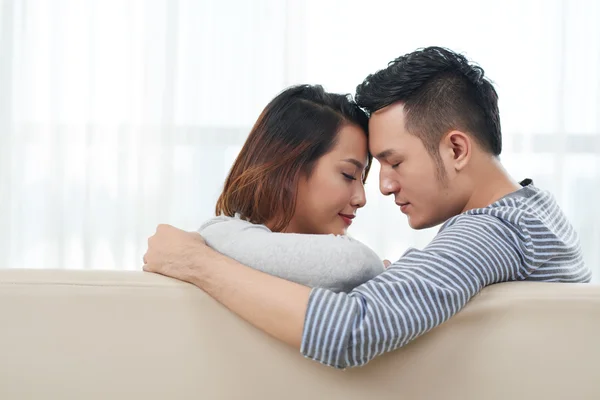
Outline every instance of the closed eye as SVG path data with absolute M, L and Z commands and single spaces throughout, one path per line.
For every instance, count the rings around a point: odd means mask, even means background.
M 401 163 L 400 161 L 399 163 L 393 164 L 392 163 L 391 168 L 393 168 L 393 169 L 398 167 Z
M 348 174 L 344 173 L 342 173 L 342 174 L 346 179 L 354 181 L 355 179 L 356 181 L 356 178 Z

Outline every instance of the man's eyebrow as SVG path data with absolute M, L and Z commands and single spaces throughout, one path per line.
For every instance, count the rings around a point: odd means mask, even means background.
M 365 167 L 362 163 L 355 159 L 351 158 L 347 159 L 342 160 L 342 161 L 350 163 L 354 165 L 361 170 L 363 170 Z
M 388 149 L 381 152 L 376 155 L 375 156 L 376 159 L 385 159 L 390 156 L 395 154 L 396 152 L 392 149 Z

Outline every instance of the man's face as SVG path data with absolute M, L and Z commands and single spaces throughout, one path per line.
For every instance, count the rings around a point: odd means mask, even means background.
M 381 165 L 380 176 L 380 191 L 385 195 L 393 194 L 397 205 L 408 218 L 409 225 L 414 229 L 423 229 L 437 225 L 462 212 L 464 206 L 461 202 L 460 189 L 452 186 L 452 180 L 447 178 L 447 166 L 442 162 L 441 168 L 444 173 L 440 174 L 437 164 L 420 139 L 406 131 L 404 108 L 401 103 L 395 103 L 372 114 L 369 124 L 369 147 L 371 152 Z

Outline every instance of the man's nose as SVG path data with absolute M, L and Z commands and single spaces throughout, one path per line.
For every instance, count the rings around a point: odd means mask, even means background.
M 386 196 L 395 193 L 398 189 L 398 185 L 396 181 L 390 177 L 389 176 L 388 174 L 384 172 L 382 167 L 382 170 L 380 170 L 380 177 L 379 175 L 380 181 L 380 190 L 382 194 Z

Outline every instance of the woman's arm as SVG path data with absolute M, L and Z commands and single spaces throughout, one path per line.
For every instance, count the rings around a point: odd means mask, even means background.
M 369 247 L 358 241 L 346 236 L 279 233 L 271 232 L 268 228 L 235 218 L 218 217 L 202 227 L 199 232 L 209 246 L 221 253 L 255 269 L 282 278 L 311 287 L 321 287 L 337 291 L 348 291 L 384 271 L 383 263 Z

